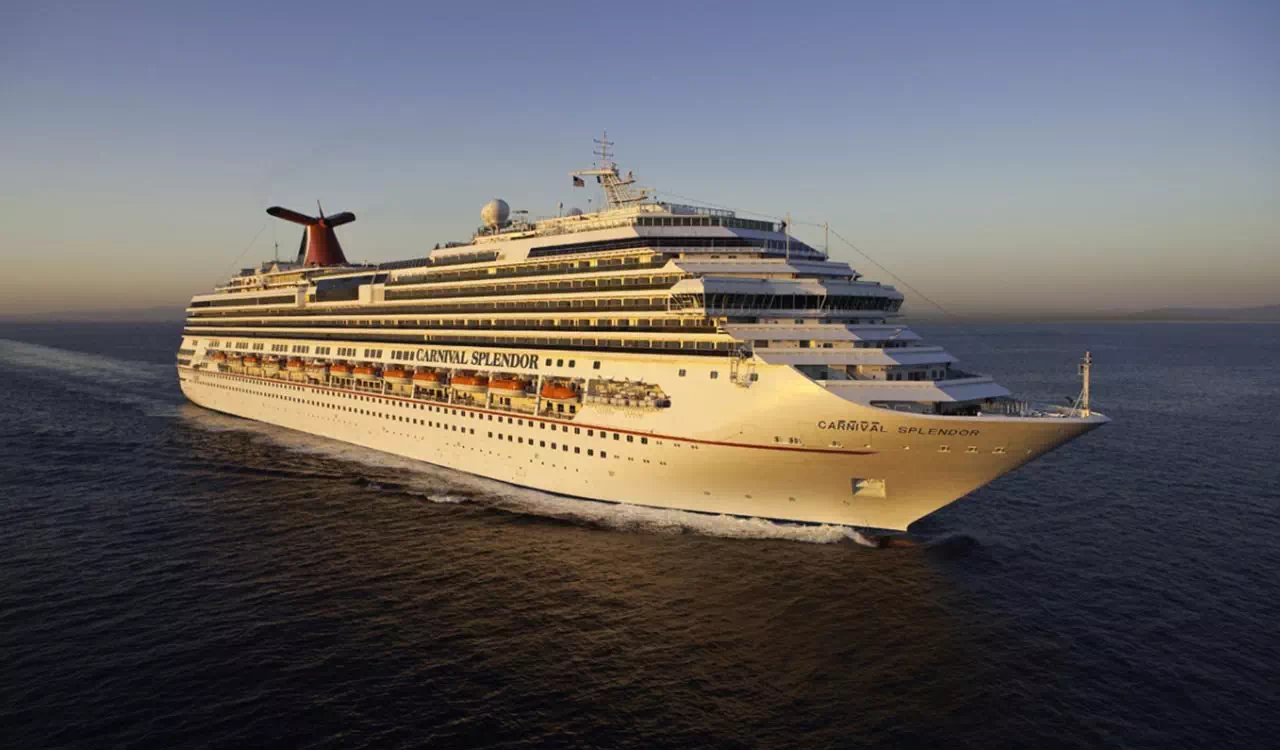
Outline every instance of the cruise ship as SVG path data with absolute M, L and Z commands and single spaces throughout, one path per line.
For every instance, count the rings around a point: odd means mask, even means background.
M 575 188 L 594 183 L 604 195 L 597 211 L 569 210 L 536 221 L 496 199 L 482 207 L 482 225 L 469 241 L 438 244 L 425 258 L 376 264 L 348 263 L 335 229 L 356 219 L 352 213 L 311 216 L 274 206 L 268 214 L 304 226 L 297 261 L 264 263 L 191 300 L 176 361 L 181 388 L 191 402 L 209 409 L 351 443 L 516 485 L 577 498 L 691 511 L 896 531 L 1109 420 L 1088 407 L 1087 360 L 1082 398 L 1070 406 L 1037 406 L 1015 398 L 990 377 L 962 370 L 947 352 L 922 340 L 900 317 L 904 295 L 795 238 L 785 222 L 742 218 L 732 211 L 663 201 L 618 169 L 603 138 L 595 167 L 570 173 Z

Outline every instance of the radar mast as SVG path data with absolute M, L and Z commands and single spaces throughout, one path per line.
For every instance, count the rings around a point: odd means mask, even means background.
M 592 139 L 598 148 L 593 152 L 599 159 L 595 168 L 587 170 L 580 170 L 570 173 L 575 179 L 575 186 L 579 186 L 582 177 L 594 176 L 604 191 L 607 208 L 614 209 L 629 207 L 645 202 L 650 198 L 651 189 L 636 187 L 632 173 L 629 171 L 625 178 L 620 175 L 611 150 L 614 142 L 608 140 L 606 129 L 600 139 Z

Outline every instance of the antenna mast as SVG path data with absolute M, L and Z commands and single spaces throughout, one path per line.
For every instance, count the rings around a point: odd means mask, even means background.
M 576 178 L 594 176 L 604 192 L 607 209 L 623 208 L 643 203 L 650 197 L 651 189 L 634 187 L 635 181 L 630 171 L 624 179 L 619 173 L 616 165 L 613 161 L 613 153 L 611 148 L 615 143 L 607 139 L 607 129 L 600 139 L 592 139 L 598 147 L 593 153 L 600 158 L 595 168 L 588 170 L 581 170 L 570 173 Z

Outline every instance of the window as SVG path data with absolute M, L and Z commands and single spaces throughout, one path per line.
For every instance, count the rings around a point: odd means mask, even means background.
M 593 364 L 593 369 L 599 370 L 600 368 L 600 361 L 594 361 Z
M 679 378 L 680 377 L 685 377 L 687 373 L 688 372 L 684 369 L 680 369 L 678 373 Z
M 571 359 L 570 361 L 569 359 L 568 365 L 570 368 L 574 368 L 576 363 L 576 361 Z
M 710 378 L 713 379 L 718 379 L 718 371 L 711 371 L 710 374 Z

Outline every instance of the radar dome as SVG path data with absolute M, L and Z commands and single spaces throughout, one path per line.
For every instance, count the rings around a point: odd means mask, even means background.
M 576 207 L 572 207 L 566 212 L 566 216 L 570 216 L 570 217 L 583 215 L 582 209 Z
M 509 219 L 510 213 L 509 205 L 503 200 L 494 198 L 484 205 L 480 213 L 482 221 L 486 227 L 495 228 L 505 225 Z

